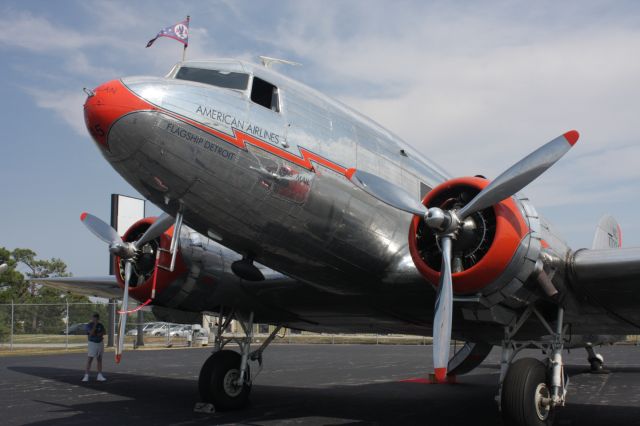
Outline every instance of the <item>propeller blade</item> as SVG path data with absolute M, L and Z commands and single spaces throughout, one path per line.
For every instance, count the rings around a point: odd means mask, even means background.
M 126 325 L 128 314 L 127 312 L 128 308 L 129 287 L 131 275 L 132 262 L 128 260 L 125 263 L 125 285 L 123 295 L 122 307 L 120 317 L 118 341 L 115 350 L 115 357 L 116 363 L 120 363 L 124 346 L 124 341 L 126 329 Z
M 461 209 L 456 213 L 461 220 L 478 211 L 493 205 L 513 195 L 525 187 L 548 169 L 572 148 L 579 138 L 579 132 L 572 130 L 558 137 L 539 148 L 509 168 L 494 180 Z
M 423 217 L 427 214 L 427 210 L 425 206 L 401 188 L 392 183 L 373 174 L 355 169 L 348 169 L 347 176 L 356 186 L 381 201 L 400 210 Z
M 442 251 L 442 263 L 437 297 L 435 307 L 435 313 L 433 327 L 433 360 L 435 377 L 437 382 L 441 383 L 445 381 L 448 368 L 452 325 L 453 294 L 452 283 L 451 260 L 452 242 L 450 236 L 442 236 L 440 239 L 440 244 Z
M 141 237 L 139 240 L 134 243 L 136 249 L 138 249 L 148 242 L 153 240 L 161 235 L 168 229 L 169 229 L 174 222 L 174 218 L 164 212 L 147 230 Z
M 122 240 L 115 229 L 97 217 L 88 213 L 83 212 L 80 217 L 81 220 L 90 231 L 99 238 L 103 241 L 111 245 L 115 243 L 122 243 Z

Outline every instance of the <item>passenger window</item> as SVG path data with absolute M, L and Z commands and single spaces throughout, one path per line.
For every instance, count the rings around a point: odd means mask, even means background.
M 256 103 L 275 112 L 279 112 L 279 99 L 277 87 L 257 77 L 254 77 L 251 95 L 251 100 Z

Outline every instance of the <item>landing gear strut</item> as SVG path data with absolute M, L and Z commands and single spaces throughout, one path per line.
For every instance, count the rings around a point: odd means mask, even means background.
M 253 381 L 262 368 L 262 353 L 273 340 L 282 326 L 278 326 L 257 350 L 251 351 L 251 344 L 253 337 L 253 311 L 246 317 L 240 316 L 235 310 L 231 310 L 228 316 L 222 321 L 222 308 L 221 313 L 215 338 L 214 351 L 204 364 L 200 372 L 198 383 L 199 391 L 202 401 L 213 405 L 215 409 L 221 411 L 239 409 L 245 406 L 248 401 Z M 223 332 L 233 319 L 237 320 L 244 333 L 244 337 L 224 337 Z M 259 370 L 252 378 L 249 360 L 258 361 Z M 230 342 L 236 342 L 240 349 L 240 353 L 223 348 Z
M 565 404 L 566 392 L 568 380 L 564 370 L 562 355 L 566 330 L 564 323 L 564 311 L 563 307 L 558 307 L 555 328 L 552 328 L 545 318 L 531 305 L 514 324 L 505 328 L 505 337 L 503 345 L 499 391 L 496 398 L 505 424 L 524 426 L 548 426 L 552 424 L 556 408 Z M 551 335 L 546 341 L 517 341 L 513 339 L 522 325 L 533 312 Z M 544 362 L 531 358 L 523 358 L 511 363 L 517 352 L 528 347 L 538 347 L 547 355 L 548 359 Z
M 604 359 L 601 354 L 597 354 L 594 350 L 592 343 L 587 343 L 585 347 L 588 354 L 588 360 L 590 364 L 590 372 L 593 374 L 607 374 L 610 372 L 604 368 Z

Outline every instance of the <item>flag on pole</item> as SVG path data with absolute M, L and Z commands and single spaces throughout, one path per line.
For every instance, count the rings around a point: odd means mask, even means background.
M 189 17 L 188 18 L 174 25 L 167 27 L 163 29 L 152 39 L 147 43 L 146 48 L 151 47 L 157 38 L 162 37 L 167 37 L 172 38 L 184 44 L 185 48 L 188 46 L 189 26 Z

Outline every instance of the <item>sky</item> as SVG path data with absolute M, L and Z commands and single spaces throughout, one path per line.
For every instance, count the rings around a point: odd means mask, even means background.
M 83 227 L 78 217 L 84 210 L 108 220 L 111 193 L 139 196 L 104 160 L 85 129 L 82 113 L 83 87 L 93 88 L 106 81 L 129 75 L 164 75 L 181 57 L 181 43 L 163 37 L 148 49 L 144 45 L 161 29 L 191 16 L 190 45 L 186 56 L 192 59 L 231 57 L 257 62 L 259 54 L 302 62 L 302 67 L 280 66 L 279 71 L 346 103 L 388 128 L 455 176 L 482 174 L 491 179 L 540 145 L 573 128 L 583 135 L 577 145 L 559 163 L 523 191 L 573 248 L 590 247 L 597 221 L 605 213 L 613 214 L 621 224 L 624 246 L 640 246 L 640 224 L 636 218 L 640 205 L 640 22 L 640 3 L 633 1 L 455 1 L 290 1 L 257 2 L 231 1 L 3 1 L 0 7 L 0 110 L 2 117 L 0 172 L 0 246 L 32 248 L 42 258 L 58 257 L 66 262 L 74 276 L 107 274 L 107 247 Z

